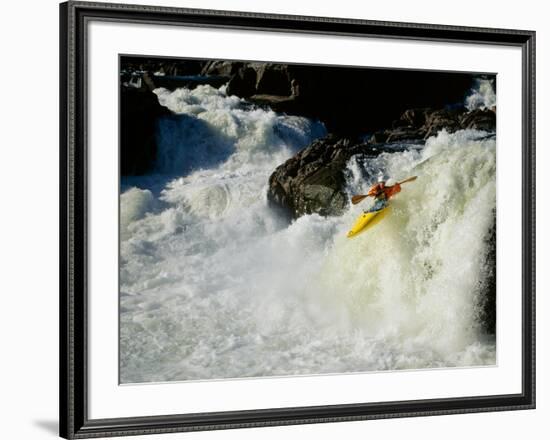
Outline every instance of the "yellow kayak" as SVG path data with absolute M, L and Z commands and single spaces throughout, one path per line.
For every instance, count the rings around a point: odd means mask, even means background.
M 372 227 L 381 221 L 390 211 L 390 207 L 386 205 L 386 207 L 378 211 L 370 212 L 363 213 L 357 220 L 347 235 L 348 238 L 354 237 Z

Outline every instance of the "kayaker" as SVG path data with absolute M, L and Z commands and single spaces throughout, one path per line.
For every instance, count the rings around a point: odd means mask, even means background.
M 375 198 L 375 202 L 373 206 L 366 212 L 371 212 L 378 211 L 382 209 L 386 206 L 389 199 L 401 191 L 401 185 L 392 179 L 388 179 L 388 181 L 380 181 L 371 187 L 368 192 L 367 195 Z
M 388 204 L 389 199 L 390 199 L 401 191 L 402 184 L 416 180 L 418 176 L 413 176 L 396 183 L 392 178 L 387 181 L 380 181 L 369 189 L 368 194 L 359 194 L 351 196 L 351 202 L 354 206 L 369 197 L 375 197 L 375 204 L 368 210 L 363 212 L 346 236 L 349 238 L 354 237 L 381 221 L 389 212 L 389 209 L 384 209 Z

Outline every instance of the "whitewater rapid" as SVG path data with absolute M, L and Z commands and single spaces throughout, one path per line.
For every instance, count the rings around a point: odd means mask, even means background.
M 487 236 L 494 221 L 496 201 L 496 140 L 490 133 L 470 130 L 449 134 L 444 131 L 426 141 L 425 147 L 413 146 L 404 152 L 385 153 L 367 163 L 355 156 L 347 166 L 348 194 L 361 193 L 379 177 L 404 178 L 418 174 L 417 181 L 407 185 L 392 203 L 392 213 L 376 227 L 376 233 L 363 234 L 352 240 L 346 238 L 346 232 L 365 206 L 351 206 L 342 217 L 303 216 L 289 225 L 267 206 L 266 194 L 268 177 L 278 165 L 327 131 L 321 123 L 296 116 L 286 116 L 252 106 L 237 97 L 227 97 L 224 90 L 201 85 L 195 89 L 156 90 L 160 102 L 178 116 L 164 119 L 159 126 L 159 157 L 153 175 L 123 180 L 121 197 L 120 338 L 120 375 L 122 383 L 246 377 L 487 365 L 496 363 L 495 337 L 485 334 L 480 324 L 482 280 L 486 277 Z

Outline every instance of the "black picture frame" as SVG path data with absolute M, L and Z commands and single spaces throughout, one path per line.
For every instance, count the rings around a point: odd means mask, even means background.
M 69 1 L 60 5 L 60 334 L 60 435 L 65 438 L 81 438 L 282 425 L 493 411 L 535 409 L 535 31 L 497 29 L 313 17 L 114 4 Z M 388 38 L 510 46 L 521 48 L 522 56 L 522 323 L 522 394 L 471 397 L 289 408 L 108 419 L 92 419 L 88 418 L 87 283 L 87 216 L 88 212 L 87 197 L 87 113 L 86 102 L 87 80 L 87 53 L 86 26 L 90 20 L 228 28 L 242 30 L 258 30 Z

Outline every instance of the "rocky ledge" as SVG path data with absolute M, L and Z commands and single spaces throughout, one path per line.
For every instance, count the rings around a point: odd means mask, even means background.
M 495 131 L 496 127 L 496 109 L 478 109 L 470 111 L 461 106 L 461 107 L 450 108 L 435 110 L 427 108 L 413 109 L 406 110 L 399 119 L 393 121 L 392 128 L 375 132 L 368 142 L 374 143 L 388 143 L 406 140 L 424 140 L 440 131 L 444 129 L 451 133 L 463 129 L 474 129 L 488 131 Z
M 120 131 L 121 139 L 120 170 L 122 175 L 139 175 L 151 171 L 156 159 L 157 149 L 156 129 L 158 118 L 171 114 L 167 108 L 159 104 L 157 96 L 144 86 L 143 88 L 122 88 L 120 98 Z
M 296 218 L 302 215 L 316 213 L 326 216 L 342 214 L 348 203 L 347 197 L 344 191 L 345 185 L 345 176 L 344 172 L 347 162 L 353 155 L 360 154 L 372 157 L 377 156 L 380 152 L 379 147 L 365 143 L 353 143 L 351 140 L 330 135 L 323 139 L 317 140 L 278 167 L 269 178 L 268 199 L 271 205 L 278 208 L 292 218 Z

